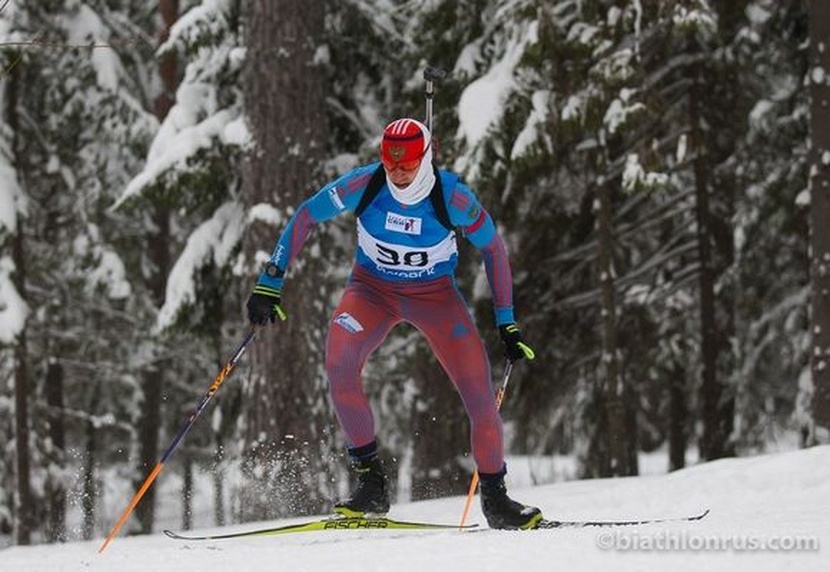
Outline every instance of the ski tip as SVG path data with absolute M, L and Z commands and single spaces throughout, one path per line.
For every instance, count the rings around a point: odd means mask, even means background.
M 694 520 L 700 520 L 704 518 L 710 513 L 710 509 L 708 508 L 706 508 L 703 512 L 695 517 L 694 516 Z
M 179 535 L 172 531 L 167 529 L 163 529 L 163 534 L 169 538 L 173 539 L 177 539 L 181 538 Z

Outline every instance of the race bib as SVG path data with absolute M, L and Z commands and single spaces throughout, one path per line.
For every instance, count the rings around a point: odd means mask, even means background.
M 357 224 L 358 236 L 358 245 L 365 254 L 376 263 L 379 269 L 390 269 L 417 272 L 427 274 L 436 265 L 449 260 L 457 252 L 455 232 L 449 231 L 444 239 L 436 244 L 429 246 L 407 246 L 384 241 L 371 235 L 358 218 Z M 416 219 L 419 221 L 417 234 L 420 234 L 420 219 Z

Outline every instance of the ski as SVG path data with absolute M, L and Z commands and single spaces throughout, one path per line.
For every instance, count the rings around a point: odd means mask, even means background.
M 443 524 L 427 522 L 400 521 L 381 517 L 336 517 L 315 520 L 297 524 L 249 530 L 231 533 L 224 533 L 212 535 L 184 535 L 168 530 L 162 531 L 167 537 L 176 540 L 199 541 L 275 535 L 294 533 L 334 530 L 428 530 L 461 529 L 458 525 Z M 466 529 L 476 528 L 478 524 L 473 524 L 462 527 Z
M 452 524 L 412 521 L 403 521 L 378 517 L 330 517 L 296 524 L 211 535 L 187 535 L 168 530 L 162 531 L 167 537 L 175 540 L 190 541 L 222 540 L 236 538 L 279 535 L 283 534 L 335 530 L 339 531 L 350 530 L 469 530 L 478 528 L 477 524 L 466 525 L 462 527 Z M 632 520 L 558 520 L 544 519 L 532 530 L 595 527 L 613 527 L 646 525 L 664 523 L 701 521 L 711 512 L 707 509 L 701 513 L 687 516 Z
M 665 523 L 678 522 L 690 522 L 702 520 L 710 513 L 709 508 L 701 513 L 693 515 L 677 517 L 647 519 L 635 520 L 609 520 L 605 521 L 585 520 L 555 520 L 543 519 L 534 529 L 582 528 L 585 527 L 608 527 L 631 526 Z

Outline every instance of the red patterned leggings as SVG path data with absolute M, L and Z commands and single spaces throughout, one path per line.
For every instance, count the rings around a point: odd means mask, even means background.
M 330 323 L 326 351 L 326 368 L 330 386 L 330 393 L 338 419 L 352 447 L 361 447 L 375 439 L 374 419 L 367 399 L 362 389 L 361 372 L 367 358 L 383 341 L 394 326 L 401 322 L 410 323 L 423 334 L 461 396 L 472 427 L 471 436 L 473 456 L 481 473 L 497 473 L 503 469 L 503 431 L 492 388 L 488 356 L 467 308 L 452 279 L 446 276 L 425 282 L 404 284 L 382 280 L 357 266 Z

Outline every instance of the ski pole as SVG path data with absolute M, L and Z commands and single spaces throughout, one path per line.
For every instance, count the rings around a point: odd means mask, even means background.
M 464 529 L 465 524 L 479 481 L 479 474 L 477 468 L 473 473 L 463 513 L 459 527 L 460 531 Z M 506 360 L 503 382 L 498 390 L 496 397 L 496 408 L 500 409 L 513 368 L 513 364 L 510 360 Z
M 189 431 L 210 400 L 232 371 L 239 360 L 255 337 L 258 330 L 257 326 L 252 326 L 239 346 L 234 353 L 232 357 L 220 371 L 215 378 L 196 409 L 190 415 L 144 482 L 138 490 L 104 541 L 98 552 L 102 553 L 114 538 L 161 471 L 165 463 L 169 459 L 180 442 Z
M 434 114 L 433 110 L 434 88 L 435 83 L 440 83 L 446 78 L 447 74 L 445 70 L 435 67 L 429 66 L 425 68 L 423 75 L 426 82 L 425 94 L 426 100 L 426 125 L 430 133 L 433 134 L 433 118 Z

